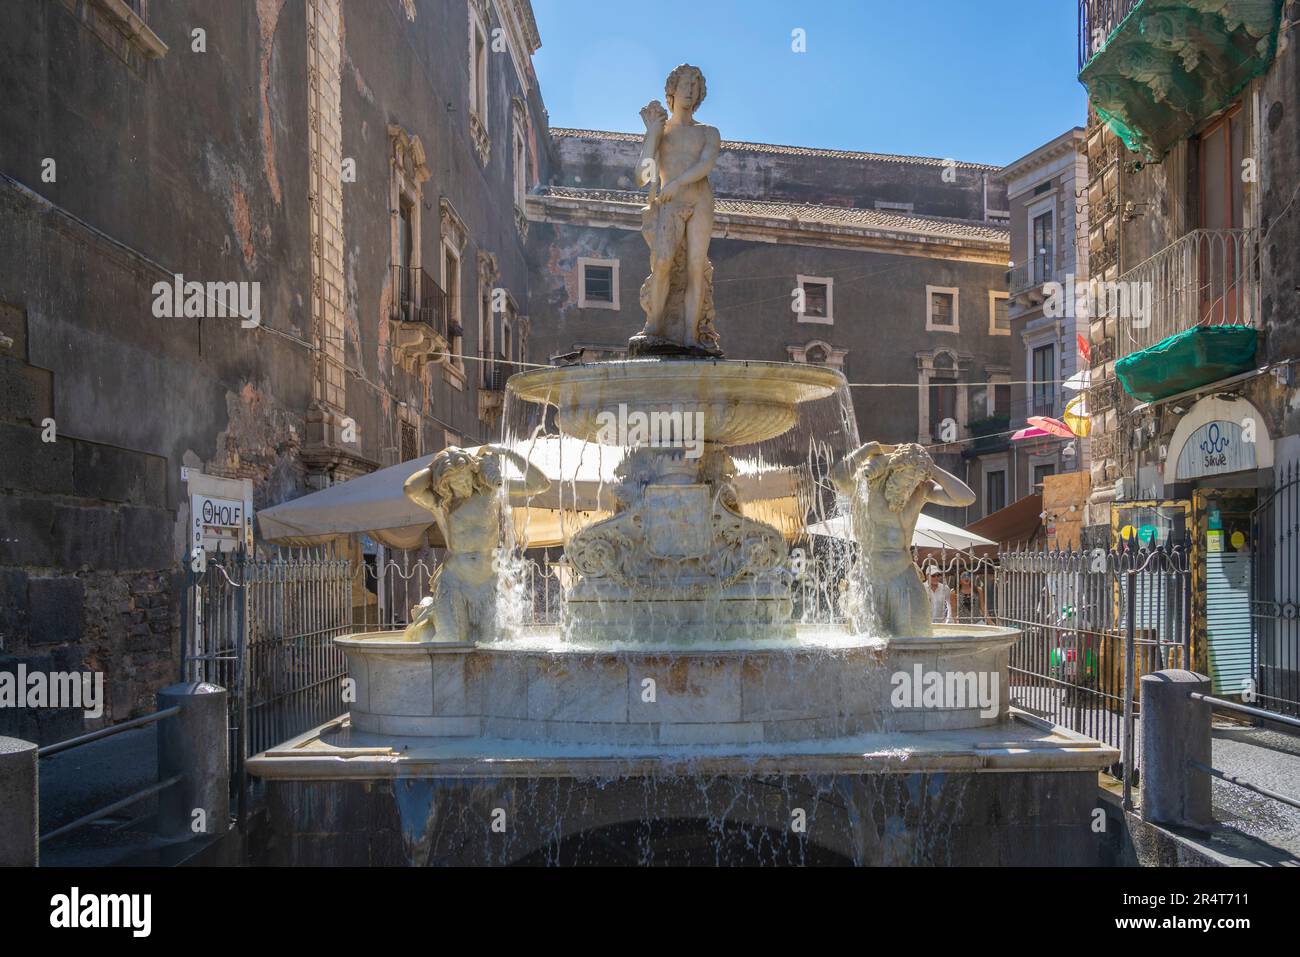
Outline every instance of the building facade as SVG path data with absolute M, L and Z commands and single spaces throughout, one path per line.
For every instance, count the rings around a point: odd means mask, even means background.
M 1074 128 L 1005 167 L 1000 176 L 1007 190 L 1010 215 L 1009 317 L 1015 386 L 1011 391 L 1009 419 L 996 423 L 999 432 L 1024 430 L 1033 415 L 1061 419 L 1069 405 L 1084 396 L 1081 373 L 1088 368 L 1088 318 L 1073 306 L 1072 290 L 1088 285 L 1085 134 L 1083 128 Z M 980 490 L 985 502 L 1010 504 L 1029 494 L 1041 494 L 1045 477 L 1087 469 L 1088 441 L 1048 435 L 1013 442 L 1003 436 L 1004 459 L 998 461 L 1006 470 L 999 473 L 991 455 L 986 461 L 986 487 Z
M 1295 364 L 1300 353 L 1300 202 L 1300 63 L 1296 50 L 1300 3 L 1172 3 L 1167 0 L 1080 3 L 1078 67 L 1091 101 L 1087 135 L 1088 253 L 1092 276 L 1107 283 L 1090 317 L 1092 454 L 1085 540 L 1094 545 L 1177 545 L 1191 550 L 1196 584 L 1193 613 L 1195 666 L 1213 677 L 1217 694 L 1255 694 L 1269 708 L 1298 708 L 1294 574 L 1299 555 L 1293 510 L 1300 445 Z
M 182 567 L 191 546 L 194 496 L 219 494 L 257 508 L 452 444 L 477 444 L 495 433 L 505 377 L 528 348 L 525 193 L 548 178 L 547 121 L 530 58 L 541 42 L 527 0 L 366 0 L 297 0 L 230 7 L 199 2 L 56 2 L 0 8 L 0 220 L 0 431 L 0 666 L 102 671 L 107 677 L 105 723 L 153 708 L 153 691 L 178 678 Z M 77 711 L 5 710 L 0 731 L 44 742 L 82 729 Z M 252 533 L 246 525 L 200 529 L 209 538 Z
M 715 233 L 710 247 L 716 327 L 728 358 L 827 364 L 841 370 L 852 384 L 856 416 L 862 438 L 926 444 L 943 465 L 979 488 L 983 455 L 970 453 L 984 426 L 1010 398 L 1012 339 L 1006 311 L 1006 190 L 996 179 L 998 168 L 946 160 L 725 141 L 711 179 L 716 199 Z M 645 320 L 639 290 L 649 271 L 648 248 L 640 230 L 645 194 L 631 189 L 641 135 L 554 128 L 551 185 L 528 197 L 531 313 L 535 359 L 566 355 L 568 361 L 618 357 Z M 982 514 L 978 507 L 948 516 L 962 522 Z

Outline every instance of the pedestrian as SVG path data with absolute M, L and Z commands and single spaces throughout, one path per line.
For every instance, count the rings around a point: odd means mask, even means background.
M 943 581 L 942 572 L 938 565 L 932 563 L 925 569 L 926 589 L 930 604 L 931 622 L 951 622 L 955 619 L 956 598 L 952 589 Z

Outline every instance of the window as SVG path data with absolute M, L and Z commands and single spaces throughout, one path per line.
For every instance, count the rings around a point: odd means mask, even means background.
M 1011 386 L 1008 384 L 994 384 L 994 403 L 993 414 L 999 416 L 1009 416 L 1011 407 Z
M 618 260 L 586 258 L 579 258 L 578 293 L 579 291 L 579 308 L 599 308 L 619 310 L 618 274 Z
M 959 331 L 958 299 L 958 289 L 951 287 L 938 287 L 926 285 L 927 311 L 926 330 L 931 331 Z
M 1039 283 L 1051 281 L 1054 275 L 1054 214 L 1051 209 L 1040 214 L 1033 216 L 1031 226 L 1031 259 L 1034 269 L 1034 282 Z
M 417 425 L 406 421 L 401 421 L 401 455 L 400 462 L 405 462 L 420 456 L 419 441 L 419 433 Z
M 1034 415 L 1050 416 L 1054 414 L 1055 406 L 1056 373 L 1055 350 L 1054 344 L 1048 344 L 1032 349 L 1032 370 L 1031 403 Z
M 446 297 L 447 327 L 450 357 L 449 366 L 463 372 L 463 330 L 461 308 L 461 260 L 452 245 L 443 242 L 442 283 Z
M 1033 480 L 1033 484 L 1037 486 L 1041 485 L 1045 477 L 1056 474 L 1056 466 L 1052 463 L 1034 465 L 1032 470 Z
M 1241 229 L 1244 222 L 1244 186 L 1241 174 L 1245 135 L 1244 122 L 1239 108 L 1235 108 L 1200 135 L 1198 187 L 1199 226 L 1209 230 Z M 1240 294 L 1234 294 L 1243 265 L 1238 259 L 1236 243 L 1206 238 L 1196 252 L 1203 278 L 1200 293 L 1200 321 L 1218 324 L 1233 324 L 1241 320 L 1240 312 L 1243 298 Z
M 951 356 L 946 353 L 941 353 L 935 356 L 929 382 L 929 431 L 932 441 L 939 442 L 954 441 L 958 436 L 952 430 L 958 419 L 957 401 L 958 397 L 958 387 L 956 383 L 957 370 Z M 948 423 L 947 430 L 944 423 Z
M 985 516 L 1006 507 L 1006 470 L 1001 470 L 987 472 L 985 476 Z
M 1008 307 L 1009 298 L 1007 293 L 995 291 L 989 291 L 989 335 L 995 336 L 1002 335 L 1009 336 L 1011 331 Z
M 914 209 L 914 203 L 889 202 L 876 200 L 874 204 L 876 210 L 895 213 L 902 215 L 911 215 Z
M 490 147 L 488 132 L 488 44 L 485 26 L 474 3 L 469 3 L 469 119 L 471 136 L 481 162 L 486 165 Z
M 795 301 L 798 322 L 833 323 L 833 278 L 797 275 L 797 287 L 802 291 L 803 312 L 798 312 L 799 299 Z

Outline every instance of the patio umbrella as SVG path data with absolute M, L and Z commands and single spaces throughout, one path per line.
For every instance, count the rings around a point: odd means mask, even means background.
M 1019 441 L 1034 438 L 1048 437 L 1051 433 L 1036 427 L 1030 426 L 1016 431 L 1011 437 L 1011 441 Z
M 911 544 L 917 547 L 962 550 L 985 545 L 995 545 L 995 542 L 959 527 L 922 513 L 918 518 Z M 850 515 L 839 515 L 807 527 L 808 534 L 853 541 Z
M 1085 369 L 1071 376 L 1062 382 L 1063 389 L 1071 391 L 1082 391 L 1090 388 L 1090 369 Z
M 1063 438 L 1074 438 L 1075 434 L 1068 425 L 1058 419 L 1046 416 L 1029 416 L 1026 422 L 1031 426 L 1042 430 L 1047 434 Z
M 1091 422 L 1087 407 L 1086 395 L 1078 395 L 1067 404 L 1062 417 L 1064 422 L 1072 431 L 1075 436 L 1086 437 L 1090 434 Z

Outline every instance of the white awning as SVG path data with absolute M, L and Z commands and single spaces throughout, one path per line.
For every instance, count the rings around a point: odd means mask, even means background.
M 922 513 L 918 518 L 911 545 L 917 547 L 940 548 L 963 550 L 978 546 L 995 545 L 995 542 L 954 525 L 942 521 Z M 840 515 L 809 526 L 807 530 L 810 535 L 818 535 L 852 541 L 851 522 L 849 515 Z

